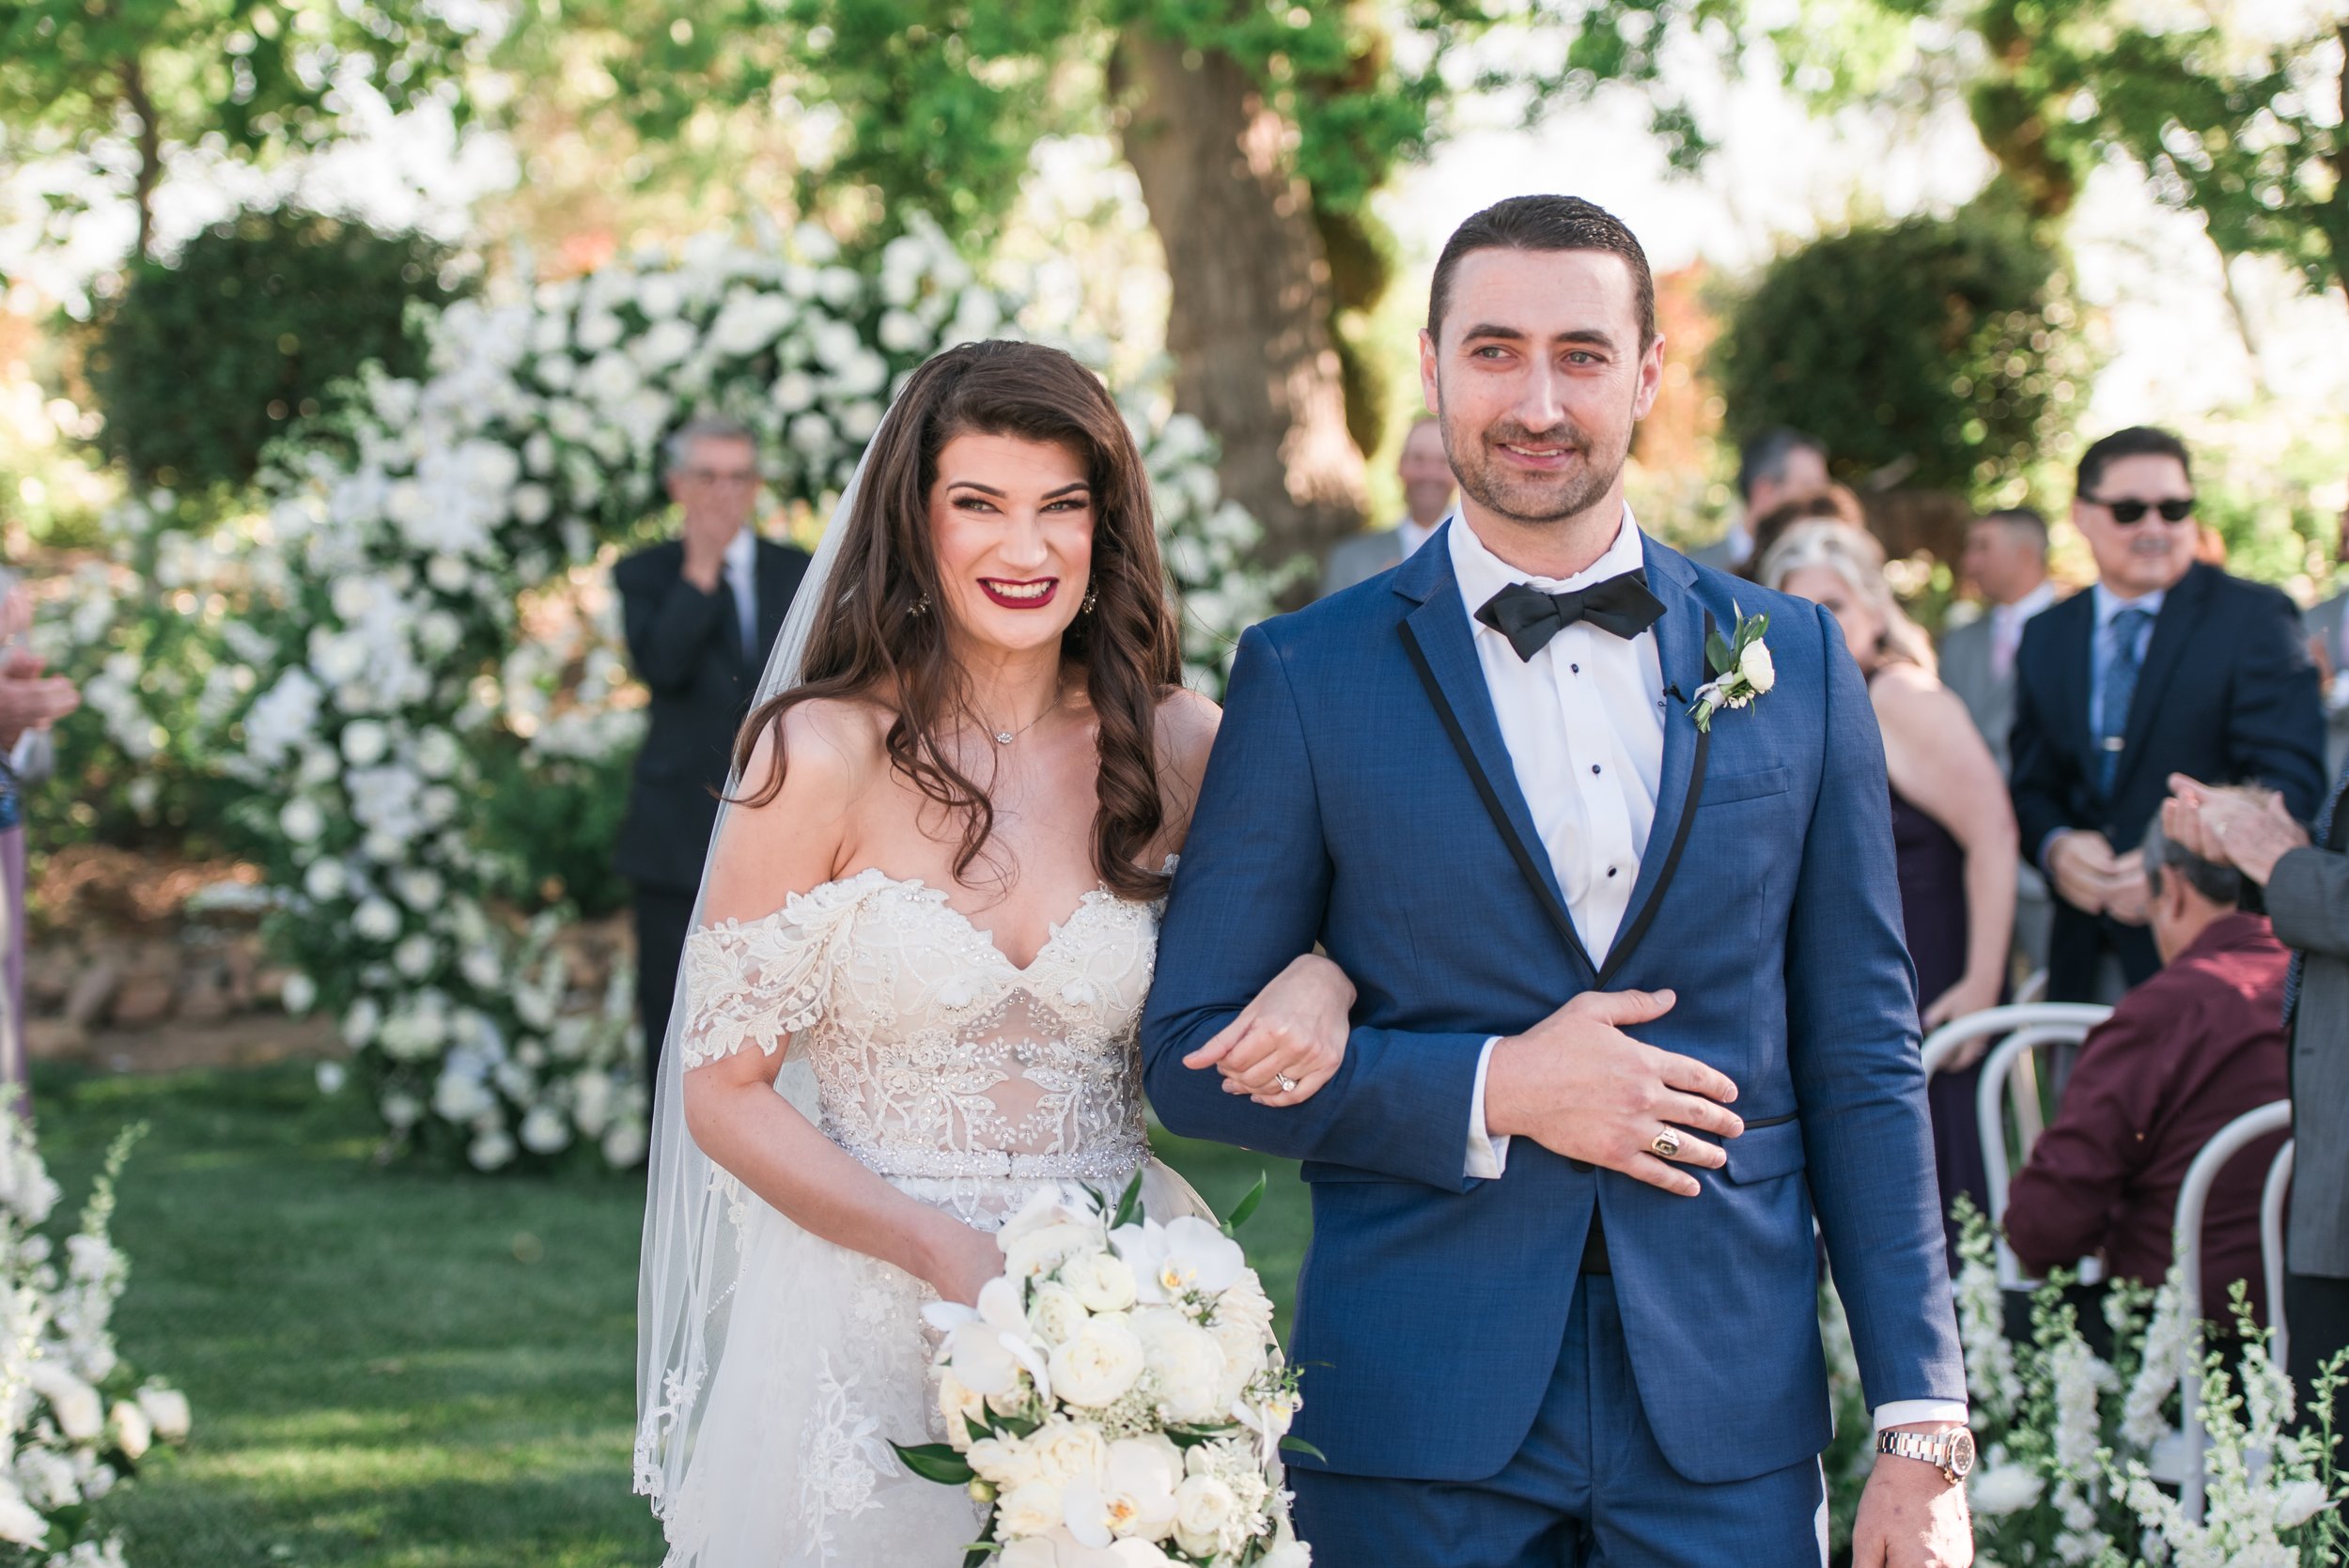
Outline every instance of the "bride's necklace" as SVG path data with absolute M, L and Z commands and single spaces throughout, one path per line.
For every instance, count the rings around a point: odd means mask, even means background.
M 1065 686 L 1056 686 L 1055 695 L 1051 703 L 1027 722 L 1016 729 L 992 731 L 992 737 L 997 744 L 1007 747 L 1058 708 L 1065 695 Z

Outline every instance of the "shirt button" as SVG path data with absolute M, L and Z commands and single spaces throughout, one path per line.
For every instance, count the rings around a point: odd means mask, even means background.
M 1579 675 L 1579 663 L 1570 664 L 1570 672 Z
M 1606 875 L 1610 878 L 1616 877 L 1617 873 L 1617 868 L 1613 866 L 1610 866 L 1607 870 Z
M 1601 773 L 1602 769 L 1600 765 L 1594 764 L 1591 768 L 1591 771 L 1594 775 L 1597 775 Z

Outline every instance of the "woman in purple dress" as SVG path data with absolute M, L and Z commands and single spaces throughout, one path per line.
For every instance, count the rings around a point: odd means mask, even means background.
M 1833 613 L 1867 681 L 1885 746 L 1904 918 L 1926 1031 L 1999 1002 L 2005 990 L 2016 885 L 2017 831 L 2005 782 L 1960 699 L 1937 680 L 1931 641 L 1902 611 L 1885 578 L 1883 550 L 1872 535 L 1840 522 L 1808 522 L 1792 527 L 1767 551 L 1757 574 L 1764 584 L 1814 601 Z M 1987 1188 L 1974 1097 L 1984 1041 L 1974 1043 L 1928 1086 L 1943 1210 L 1963 1191 L 1987 1212 Z

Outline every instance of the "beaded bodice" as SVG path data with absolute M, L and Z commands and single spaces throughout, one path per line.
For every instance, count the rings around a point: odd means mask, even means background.
M 792 896 L 773 915 L 696 928 L 688 938 L 682 969 L 690 1005 L 680 1043 L 687 1069 L 754 1046 L 770 1054 L 788 1037 L 807 1055 L 817 1079 L 823 1132 L 872 1170 L 895 1178 L 1121 1179 L 1145 1157 L 1137 1029 L 1154 970 L 1159 908 L 1097 891 L 1084 896 L 1024 969 L 1015 965 L 938 889 L 870 869 Z

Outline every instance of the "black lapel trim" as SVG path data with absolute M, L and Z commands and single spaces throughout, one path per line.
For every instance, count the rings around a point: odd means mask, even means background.
M 1603 990 L 1620 970 L 1644 937 L 1663 901 L 1686 848 L 1702 800 L 1709 755 L 1710 725 L 1699 729 L 1688 793 L 1664 862 L 1647 898 L 1628 928 L 1619 933 L 1597 980 L 1596 988 Z M 1709 645 L 1718 627 L 1709 610 L 1704 616 L 1704 641 Z
M 1445 694 L 1408 622 L 1398 627 L 1414 667 L 1483 803 L 1528 885 L 1532 889 L 1548 919 L 1587 972 L 1596 973 L 1566 908 L 1550 891 L 1529 849 L 1517 832 Z

